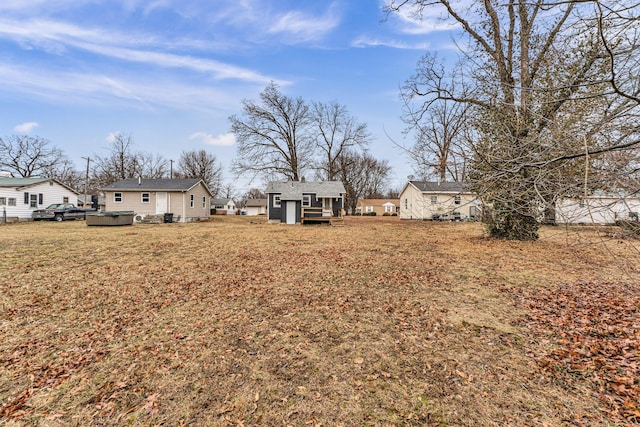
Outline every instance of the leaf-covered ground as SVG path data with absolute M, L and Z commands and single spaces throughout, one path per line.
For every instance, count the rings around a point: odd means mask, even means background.
M 134 225 L 130 227 L 88 227 L 82 222 L 14 224 L 0 227 L 0 422 L 10 425 L 294 425 L 388 425 L 489 426 L 633 425 L 638 407 L 638 335 L 636 283 L 640 268 L 635 242 L 611 238 L 595 230 L 544 229 L 538 243 L 485 240 L 480 225 L 401 222 L 395 218 L 348 218 L 345 227 L 270 225 L 247 218 L 216 218 L 209 222 L 189 224 Z

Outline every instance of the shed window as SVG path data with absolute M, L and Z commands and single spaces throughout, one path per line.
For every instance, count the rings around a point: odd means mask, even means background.
M 17 199 L 15 198 L 8 198 L 8 206 L 16 206 L 17 204 Z
M 281 195 L 279 194 L 273 196 L 273 206 L 277 208 L 281 207 Z
M 114 202 L 117 203 L 121 203 L 122 201 L 122 193 L 120 192 L 115 192 L 114 195 Z
M 63 197 L 63 203 L 69 203 L 69 197 Z
M 190 196 L 190 208 L 194 208 L 195 204 L 195 197 L 192 193 Z
M 454 197 L 454 204 L 456 205 L 460 205 L 461 203 L 461 196 L 457 195 L 455 196 Z
M 206 209 L 206 196 L 203 196 L 202 199 L 202 208 L 205 209 Z
M 430 201 L 431 199 L 431 204 L 436 204 L 438 203 L 437 196 L 431 196 Z
M 141 202 L 144 203 L 150 203 L 150 193 L 146 192 L 142 192 L 144 193 L 141 193 Z
M 408 209 L 408 198 L 405 198 L 404 202 L 405 208 L 406 209 Z
M 302 207 L 310 207 L 311 205 L 311 195 L 303 195 L 302 202 Z

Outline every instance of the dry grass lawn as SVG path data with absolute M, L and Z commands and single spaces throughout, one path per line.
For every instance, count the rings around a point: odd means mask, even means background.
M 610 230 L 545 228 L 538 243 L 485 240 L 481 225 L 400 221 L 395 218 L 347 218 L 345 227 L 272 225 L 242 217 L 215 217 L 207 223 L 88 227 L 82 222 L 44 222 L 0 225 L 0 424 L 56 426 L 122 425 L 217 426 L 239 425 L 346 426 L 509 426 L 618 425 L 594 388 L 573 374 L 546 369 L 536 355 L 551 352 L 558 344 L 529 327 L 526 300 L 532 289 L 550 289 L 588 282 L 615 284 L 635 290 L 640 272 L 637 241 L 617 238 Z

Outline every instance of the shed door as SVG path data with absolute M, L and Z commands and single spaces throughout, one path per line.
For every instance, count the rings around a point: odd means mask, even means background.
M 156 195 L 156 214 L 162 214 L 167 213 L 167 193 L 165 192 L 157 192 Z
M 286 224 L 295 224 L 296 222 L 296 202 L 294 201 L 287 201 L 286 204 Z

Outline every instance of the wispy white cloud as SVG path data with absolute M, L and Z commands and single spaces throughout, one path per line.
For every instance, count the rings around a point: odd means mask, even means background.
M 235 135 L 232 133 L 227 133 L 216 136 L 203 132 L 196 132 L 189 137 L 190 140 L 195 140 L 199 141 L 204 144 L 208 145 L 217 146 L 231 146 L 235 144 Z
M 14 132 L 24 134 L 30 134 L 33 130 L 39 126 L 40 125 L 36 122 L 25 122 L 14 127 Z
M 36 70 L 9 63 L 0 64 L 0 92 L 18 92 L 35 99 L 64 104 L 105 105 L 120 105 L 148 110 L 163 108 L 173 108 L 185 111 L 197 110 L 204 111 L 236 109 L 239 104 L 239 100 L 246 96 L 246 92 L 240 90 L 243 86 L 225 85 L 219 88 L 197 82 L 178 81 L 157 78 L 149 79 L 144 76 L 122 74 L 117 77 L 104 74 L 69 72 L 51 69 L 46 73 L 40 73 Z
M 430 43 L 421 41 L 414 43 L 404 40 L 388 40 L 372 38 L 363 36 L 351 42 L 351 46 L 356 48 L 379 47 L 388 47 L 398 49 L 405 49 L 426 50 L 430 48 Z
M 426 35 L 434 32 L 451 30 L 458 26 L 450 20 L 446 19 L 447 15 L 446 10 L 435 6 L 425 8 L 420 12 L 413 8 L 408 6 L 403 8 L 398 12 L 394 14 L 399 20 L 400 25 L 399 30 L 402 33 L 412 35 Z M 468 0 L 462 0 L 466 2 Z
M 240 67 L 210 59 L 180 55 L 135 48 L 124 48 L 119 46 L 131 46 L 134 39 L 138 45 L 159 44 L 158 40 L 149 35 L 136 37 L 117 35 L 105 36 L 106 31 L 95 29 L 87 29 L 63 23 L 46 21 L 34 21 L 24 22 L 19 25 L 5 20 L 0 20 L 0 34 L 14 37 L 25 43 L 31 43 L 59 54 L 65 49 L 72 47 L 96 54 L 125 61 L 134 62 L 155 66 L 187 69 L 196 72 L 206 73 L 217 79 L 231 79 L 262 83 L 266 83 L 276 79 L 246 68 Z
M 105 141 L 111 144 L 115 142 L 117 137 L 118 136 L 122 134 L 122 132 L 118 131 L 113 131 L 115 132 L 111 132 L 105 137 Z
M 323 15 L 318 17 L 302 11 L 290 11 L 281 15 L 276 17 L 275 23 L 267 31 L 273 34 L 283 34 L 291 37 L 290 42 L 296 43 L 310 41 L 320 40 L 339 25 L 341 19 L 333 4 Z

